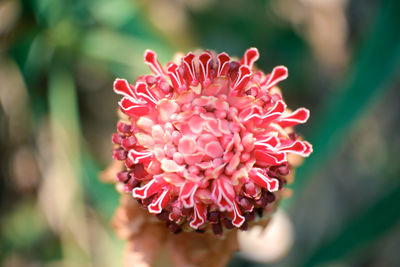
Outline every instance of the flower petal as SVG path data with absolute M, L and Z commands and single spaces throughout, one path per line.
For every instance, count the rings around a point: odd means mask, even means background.
M 300 108 L 296 110 L 289 115 L 281 118 L 278 122 L 279 125 L 284 128 L 287 127 L 294 126 L 298 124 L 305 123 L 308 119 L 310 115 L 310 111 L 308 109 L 302 108 Z
M 288 76 L 288 71 L 286 67 L 284 66 L 277 66 L 279 67 L 275 67 L 271 73 L 271 74 L 268 75 L 267 78 L 264 83 L 261 84 L 261 85 L 264 90 L 268 90 L 272 87 L 279 83 L 280 81 L 285 80 Z
M 153 201 L 148 207 L 149 212 L 154 214 L 158 214 L 162 212 L 162 211 L 166 206 L 170 200 L 170 195 L 171 189 L 169 188 L 163 191 L 160 196 Z
M 176 163 L 175 161 L 164 158 L 165 159 L 161 160 L 161 167 L 163 171 L 168 172 L 178 172 L 183 171 L 184 167 Z
M 249 48 L 245 53 L 241 60 L 241 64 L 247 65 L 251 69 L 255 61 L 257 61 L 259 58 L 259 53 L 257 48 Z

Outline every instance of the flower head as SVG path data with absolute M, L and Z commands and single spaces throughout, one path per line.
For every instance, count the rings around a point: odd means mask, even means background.
M 113 90 L 124 97 L 119 103 L 120 108 L 127 116 L 127 120 L 117 124 L 118 132 L 113 135 L 113 142 L 116 147 L 113 152 L 114 158 L 125 162 L 125 170 L 118 173 L 117 179 L 125 184 L 125 190 L 147 208 L 149 213 L 156 214 L 158 218 L 165 221 L 169 229 L 173 232 L 191 228 L 200 231 L 211 229 L 215 234 L 220 235 L 224 227 L 230 229 L 235 227 L 243 230 L 247 229 L 247 224 L 255 219 L 255 213 L 260 214 L 275 198 L 275 192 L 281 189 L 290 170 L 287 155 L 291 153 L 306 157 L 312 152 L 312 146 L 307 142 L 300 139 L 293 131 L 292 126 L 306 122 L 309 116 L 309 111 L 303 107 L 292 112 L 288 110 L 276 85 L 288 76 L 287 68 L 280 66 L 276 67 L 267 75 L 254 67 L 254 63 L 259 56 L 257 48 L 249 48 L 240 61 L 232 59 L 225 53 L 216 54 L 208 51 L 196 54 L 191 52 L 182 57 L 179 62 L 169 62 L 165 69 L 157 59 L 156 53 L 147 49 L 144 59 L 153 74 L 139 77 L 134 85 L 123 79 L 116 79 Z

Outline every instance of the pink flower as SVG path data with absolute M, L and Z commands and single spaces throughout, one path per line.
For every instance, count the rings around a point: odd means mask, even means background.
M 245 231 L 249 223 L 275 199 L 274 193 L 282 188 L 285 182 L 285 176 L 289 174 L 288 154 L 296 154 L 306 158 L 312 151 L 312 146 L 293 133 L 292 126 L 306 122 L 309 116 L 309 111 L 303 107 L 292 112 L 288 110 L 276 85 L 288 76 L 287 69 L 282 66 L 275 67 L 270 74 L 265 74 L 254 67 L 254 63 L 259 56 L 257 48 L 249 48 L 240 61 L 233 60 L 226 53 L 216 54 L 207 50 L 197 55 L 191 52 L 181 58 L 179 63 L 170 62 L 165 69 L 159 62 L 155 52 L 147 50 L 144 57 L 153 74 L 139 77 L 133 86 L 123 79 L 116 79 L 113 90 L 124 97 L 119 103 L 120 108 L 128 117 L 127 122 L 119 122 L 117 126 L 118 132 L 113 135 L 113 142 L 116 147 L 113 152 L 114 158 L 125 162 L 125 170 L 118 173 L 117 179 L 125 184 L 125 190 L 147 208 L 149 213 L 156 214 L 158 218 L 166 222 L 168 228 L 173 232 L 191 228 L 200 231 L 211 229 L 217 235 L 222 234 L 223 228 L 239 228 Z

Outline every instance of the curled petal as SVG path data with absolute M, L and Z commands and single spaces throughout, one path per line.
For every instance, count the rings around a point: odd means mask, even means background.
M 200 80 L 203 86 L 203 87 L 207 87 L 211 82 L 211 63 L 212 57 L 209 52 L 203 52 L 199 57 L 199 66 Z
M 304 108 L 300 108 L 296 110 L 289 115 L 281 118 L 278 122 L 279 125 L 284 128 L 287 127 L 294 126 L 298 124 L 305 123 L 308 119 L 310 115 L 310 111 L 308 109 Z
M 281 100 L 278 100 L 273 107 L 267 111 L 267 113 L 263 115 L 263 125 L 264 125 L 273 121 L 281 117 L 282 113 L 285 111 L 286 107 L 285 103 Z
M 236 202 L 234 202 L 232 209 L 231 213 L 230 211 L 230 215 L 232 218 L 232 224 L 236 227 L 240 228 L 245 221 L 245 218 L 242 216 L 239 208 Z
M 142 97 L 146 102 L 150 104 L 157 105 L 157 103 L 159 100 L 155 94 L 149 90 L 149 88 L 147 84 L 142 82 L 138 82 L 135 87 L 135 91 L 137 96 L 140 97 Z
M 217 60 L 217 65 L 218 63 L 217 72 L 217 76 L 226 76 L 229 70 L 229 65 L 230 59 L 229 55 L 224 52 L 219 54 L 218 53 Z
M 257 168 L 254 168 L 250 171 L 249 176 L 257 185 L 258 185 L 266 189 L 271 192 L 277 191 L 279 188 L 279 182 L 277 179 L 268 177 L 267 175 L 263 174 L 261 169 Z
M 189 84 L 193 85 L 191 86 L 195 86 L 199 83 L 198 82 L 196 75 L 195 62 L 195 57 L 194 53 L 190 52 L 189 52 L 182 60 L 185 72 L 185 77 Z
M 182 75 L 179 70 L 179 66 L 178 65 L 174 63 L 170 63 L 167 68 L 168 74 L 171 80 L 173 86 L 176 91 L 176 92 L 180 93 L 186 90 L 187 89 L 185 83 L 184 79 L 183 79 Z
M 151 160 L 153 156 L 153 152 L 149 151 L 151 150 L 147 150 L 139 151 L 134 149 L 130 149 L 128 155 L 128 157 L 132 160 L 133 164 L 145 163 L 149 163 Z
M 144 185 L 145 186 L 135 188 L 132 190 L 132 194 L 134 198 L 143 199 L 149 198 L 151 196 L 157 193 L 166 183 L 164 180 L 160 179 L 152 179 L 151 181 Z
M 145 63 L 149 66 L 152 72 L 157 76 L 164 76 L 165 72 L 163 68 L 157 59 L 157 54 L 153 51 L 149 49 L 145 51 L 144 58 Z
M 264 90 L 268 90 L 277 84 L 281 81 L 286 79 L 288 76 L 288 71 L 286 67 L 282 66 L 277 66 L 279 67 L 275 67 L 272 72 L 268 75 L 266 80 L 261 85 Z
M 127 96 L 125 97 L 135 98 L 135 95 L 130 85 L 127 81 L 126 79 L 119 79 L 119 78 L 115 80 L 113 86 L 115 94 L 116 93 L 120 95 Z
M 244 123 L 250 121 L 256 121 L 261 122 L 263 118 L 263 111 L 261 107 L 259 106 L 254 105 L 244 109 L 243 109 L 239 115 L 239 119 Z
M 169 188 L 167 188 L 161 193 L 159 197 L 154 200 L 148 207 L 149 212 L 154 214 L 158 214 L 162 212 L 162 211 L 166 206 L 170 200 L 170 195 L 171 189 Z
M 215 203 L 216 203 L 220 210 L 221 211 L 231 211 L 233 206 L 234 200 L 234 193 L 233 188 L 231 184 L 227 179 L 220 177 L 219 179 L 215 180 L 212 186 L 211 197 Z
M 233 85 L 231 91 L 234 95 L 239 93 L 238 92 L 249 82 L 251 76 L 251 72 L 250 68 L 246 65 L 241 65 L 243 66 L 240 66 L 236 80 Z
M 276 150 L 279 144 L 280 144 L 279 140 L 276 136 L 272 135 L 264 137 L 257 137 L 255 142 L 254 143 L 256 149 L 263 149 L 272 150 L 272 151 Z
M 245 123 L 251 121 L 255 122 L 257 124 L 261 124 L 265 126 L 271 122 L 281 117 L 283 112 L 285 111 L 286 107 L 285 103 L 283 101 L 279 100 L 280 101 L 277 101 L 273 107 L 269 108 L 266 112 L 262 110 L 262 108 L 258 106 L 251 106 L 243 110 L 239 115 L 239 119 L 243 122 Z
M 205 223 L 207 218 L 207 209 L 205 205 L 199 202 L 196 202 L 194 206 L 193 213 L 193 218 L 190 223 L 190 226 L 195 229 L 197 229 Z
M 186 181 L 184 185 L 182 187 L 179 196 L 179 198 L 182 202 L 184 207 L 189 208 L 194 206 L 194 196 L 196 191 L 198 187 L 198 184 L 195 183 L 190 181 Z
M 250 69 L 251 69 L 255 61 L 257 61 L 259 58 L 259 53 L 257 48 L 249 48 L 245 53 L 242 59 L 241 60 L 241 64 L 247 65 Z
M 258 165 L 265 166 L 273 166 L 278 165 L 287 161 L 286 156 L 287 155 L 283 152 L 276 153 L 267 151 L 259 150 L 261 149 L 257 149 L 254 151 L 254 155 Z
M 300 141 L 294 141 L 293 143 L 287 146 L 281 147 L 279 149 L 280 152 L 284 152 L 298 154 L 304 157 L 305 157 L 309 156 L 312 151 L 312 146 L 308 142 Z
M 303 142 L 306 147 L 305 151 L 303 151 L 304 156 L 307 157 L 313 152 L 313 146 L 309 143 L 310 142 L 304 141 Z
M 147 104 L 135 100 L 129 97 L 123 97 L 121 101 L 118 103 L 123 112 L 130 116 L 134 117 L 138 117 L 146 115 L 150 112 L 150 107 L 146 105 Z

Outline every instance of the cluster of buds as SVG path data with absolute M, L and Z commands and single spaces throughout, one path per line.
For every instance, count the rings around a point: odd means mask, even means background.
M 275 194 L 284 186 L 291 167 L 288 162 L 288 154 L 296 154 L 306 158 L 312 151 L 312 146 L 293 132 L 292 126 L 306 122 L 310 112 L 303 107 L 292 112 L 288 110 L 276 85 L 288 76 L 287 69 L 282 66 L 275 67 L 268 75 L 256 69 L 253 63 L 260 57 L 257 49 L 249 48 L 241 60 L 232 59 L 225 53 L 216 54 L 210 51 L 195 53 L 190 52 L 175 62 L 169 62 L 165 69 L 159 62 L 155 52 L 147 50 L 144 57 L 145 63 L 150 67 L 152 74 L 139 77 L 134 85 L 123 79 L 115 79 L 114 92 L 123 96 L 118 105 L 127 118 L 116 125 L 118 132 L 111 137 L 115 147 L 113 154 L 114 159 L 124 161 L 125 169 L 117 174 L 118 181 L 124 183 L 124 189 L 151 213 L 156 215 L 174 233 L 191 229 L 201 232 L 211 229 L 216 235 L 221 235 L 224 228 L 246 230 L 249 223 L 260 217 L 270 204 L 276 200 Z

